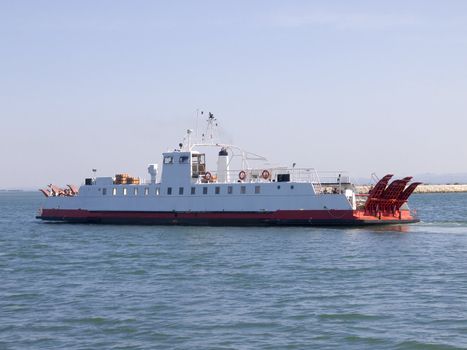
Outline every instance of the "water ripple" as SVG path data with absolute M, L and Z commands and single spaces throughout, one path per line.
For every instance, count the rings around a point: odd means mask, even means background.
M 101 349 L 304 349 L 311 348 L 334 349 L 449 349 L 466 348 L 467 338 L 467 196 L 462 194 L 413 196 L 423 223 L 409 226 L 340 229 L 328 228 L 219 228 L 50 225 L 36 222 L 33 218 L 40 196 L 25 194 L 0 194 L 0 338 L 0 349 Z

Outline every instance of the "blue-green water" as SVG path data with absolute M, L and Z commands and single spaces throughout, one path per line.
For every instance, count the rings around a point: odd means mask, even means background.
M 210 228 L 47 224 L 33 219 L 42 197 L 35 193 L 1 193 L 0 198 L 0 349 L 309 349 L 314 348 L 377 349 L 438 349 L 467 348 L 467 194 L 435 194 L 413 195 L 411 203 L 423 221 L 419 224 L 378 228 L 339 229 L 333 228 Z

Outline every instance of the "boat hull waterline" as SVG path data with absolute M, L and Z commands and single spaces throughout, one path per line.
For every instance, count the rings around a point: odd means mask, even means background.
M 378 225 L 405 224 L 419 222 L 419 219 L 412 215 L 409 210 L 402 210 L 397 214 L 374 216 L 370 216 L 361 211 L 337 210 L 281 210 L 270 212 L 157 212 L 123 211 L 98 211 L 55 209 L 43 209 L 37 218 L 48 221 L 74 223 L 116 224 L 159 225 L 182 225 L 205 226 L 355 226 Z

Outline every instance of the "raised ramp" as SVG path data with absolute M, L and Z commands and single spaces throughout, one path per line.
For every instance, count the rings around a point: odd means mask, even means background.
M 415 182 L 411 184 L 400 194 L 395 203 L 395 209 L 398 210 L 399 210 L 402 205 L 407 201 L 410 196 L 421 183 L 422 185 L 422 182 Z
M 50 190 L 46 188 L 47 189 L 39 189 L 39 191 L 43 193 L 45 197 L 50 197 L 52 195 Z
M 52 195 L 52 196 L 56 196 L 65 195 L 65 191 L 61 188 L 52 184 L 51 184 L 47 186 L 50 188 Z
M 402 192 L 404 191 L 405 187 L 407 184 L 412 178 L 413 177 L 404 177 L 406 178 L 395 180 L 393 181 L 382 194 L 380 198 L 389 200 L 390 199 L 397 199 Z
M 77 186 L 69 184 L 67 186 L 71 192 L 72 195 L 74 195 L 78 194 L 79 190 Z
M 378 204 L 378 201 L 381 196 L 385 190 L 387 185 L 389 181 L 393 176 L 393 174 L 387 174 L 380 180 L 378 182 L 375 186 L 370 192 L 366 202 L 365 205 L 365 211 L 371 211 L 375 210 Z
M 381 196 L 381 199 L 379 205 L 379 209 L 383 211 L 394 211 L 396 202 L 401 194 L 403 193 L 406 186 L 410 181 L 413 177 L 404 177 L 406 178 L 396 180 L 391 183 Z

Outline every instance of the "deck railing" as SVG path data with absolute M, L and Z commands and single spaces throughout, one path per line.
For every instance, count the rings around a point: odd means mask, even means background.
M 282 181 L 287 181 L 303 183 L 313 183 L 316 193 L 322 193 L 326 187 L 346 185 L 350 183 L 349 177 L 347 172 L 339 171 L 317 171 L 313 168 L 270 168 L 268 169 L 256 169 L 232 170 L 219 174 L 215 171 L 209 171 L 201 175 L 197 179 L 197 183 L 232 183 L 239 182 L 248 183 L 281 182 L 280 178 L 282 177 Z

